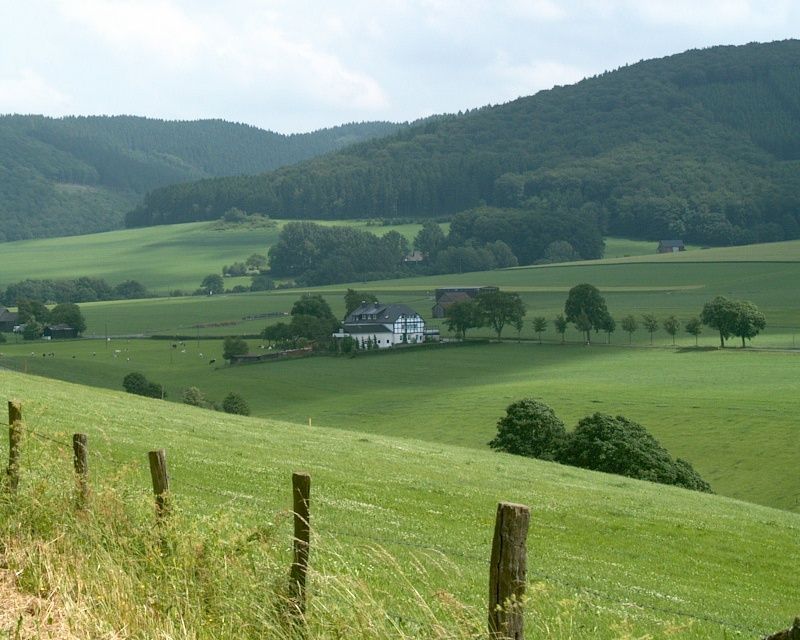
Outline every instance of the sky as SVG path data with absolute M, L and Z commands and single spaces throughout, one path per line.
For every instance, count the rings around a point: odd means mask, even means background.
M 715 45 L 778 40 L 800 36 L 800 2 L 791 0 L 497 0 L 482 2 L 467 0 L 357 0 L 276 2 L 261 0 L 0 0 L 0 113 L 35 113 L 53 116 L 130 114 L 167 119 L 222 118 L 284 133 L 303 132 L 349 122 L 373 120 L 408 121 L 436 113 L 452 113 L 489 104 L 497 104 L 642 60 Z

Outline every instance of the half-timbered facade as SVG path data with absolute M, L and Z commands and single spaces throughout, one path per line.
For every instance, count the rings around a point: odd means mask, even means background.
M 415 344 L 423 342 L 425 338 L 425 322 L 418 313 L 406 305 L 398 304 L 364 303 L 347 316 L 340 331 L 333 336 L 338 338 L 351 337 L 363 348 L 373 344 L 380 348 L 389 348 L 396 345 Z

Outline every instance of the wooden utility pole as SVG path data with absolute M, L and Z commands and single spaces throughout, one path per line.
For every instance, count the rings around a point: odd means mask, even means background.
M 491 557 L 488 622 L 490 638 L 500 640 L 524 640 L 523 596 L 525 592 L 527 576 L 527 562 L 526 543 L 531 511 L 524 505 L 508 503 L 498 503 L 497 513 Z

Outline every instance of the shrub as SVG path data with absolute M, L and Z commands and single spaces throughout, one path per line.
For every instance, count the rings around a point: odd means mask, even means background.
M 660 483 L 675 485 L 711 493 L 711 488 L 695 471 L 687 461 L 675 461 L 657 440 L 641 425 L 622 416 L 613 417 L 602 413 L 596 413 L 582 419 L 567 440 L 558 457 L 559 462 L 593 470 L 607 472 Z
M 24 340 L 34 340 L 38 339 L 43 335 L 44 327 L 40 324 L 34 320 L 29 320 L 25 325 L 25 327 L 22 333 Z
M 230 392 L 224 399 L 222 405 L 224 411 L 229 414 L 250 415 L 250 410 L 249 406 L 243 397 L 235 392 Z
M 191 386 L 183 390 L 182 395 L 182 403 L 193 406 L 205 406 L 206 401 L 201 391 L 196 387 Z
M 506 415 L 497 422 L 497 435 L 488 443 L 491 448 L 509 453 L 548 460 L 558 459 L 558 453 L 566 438 L 566 431 L 563 423 L 548 405 L 533 399 L 523 399 L 508 406 Z
M 154 382 L 150 382 L 142 373 L 136 372 L 130 372 L 123 379 L 123 389 L 129 393 L 154 398 L 166 398 L 166 393 L 162 385 Z
M 153 382 L 148 382 L 144 395 L 148 397 L 165 399 L 167 395 L 166 392 L 161 384 Z
M 240 337 L 229 336 L 224 339 L 223 346 L 223 358 L 226 360 L 230 360 L 232 356 L 248 354 L 249 348 L 245 340 Z
M 2 344 L 6 342 L 7 341 L 5 336 L 1 333 L 0 334 L 0 344 Z
M 148 380 L 142 373 L 136 372 L 130 372 L 123 379 L 123 387 L 126 392 L 139 395 L 146 395 L 146 392 L 148 384 Z

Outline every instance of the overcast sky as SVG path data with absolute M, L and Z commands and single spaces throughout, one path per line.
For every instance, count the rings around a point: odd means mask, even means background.
M 288 133 L 365 120 L 411 120 L 434 113 L 451 112 L 502 102 L 644 59 L 720 44 L 739 44 L 796 37 L 800 29 L 800 1 L 697 0 L 499 0 L 480 2 L 465 0 L 364 0 L 275 2 L 262 0 L 0 0 L 0 113 L 87 114 L 131 114 L 170 119 L 221 118 Z

